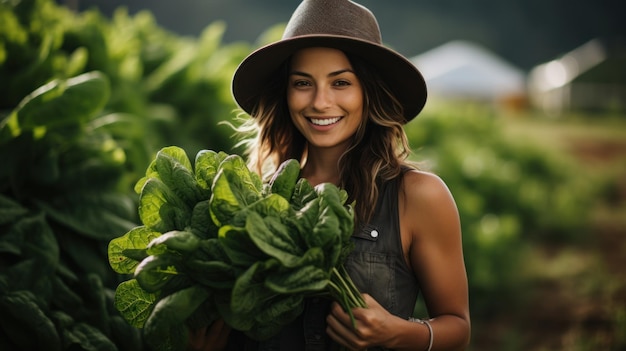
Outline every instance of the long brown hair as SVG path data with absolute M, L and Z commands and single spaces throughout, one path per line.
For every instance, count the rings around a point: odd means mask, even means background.
M 410 152 L 407 138 L 402 126 L 406 121 L 403 115 L 403 108 L 379 75 L 360 57 L 346 53 L 362 85 L 364 97 L 363 120 L 353 137 L 351 144 L 341 158 L 339 166 L 341 183 L 339 185 L 347 191 L 350 202 L 354 201 L 357 223 L 366 223 L 371 219 L 379 193 L 379 182 L 396 178 L 402 174 L 402 166 L 410 166 L 406 160 Z M 301 161 L 306 150 L 306 140 L 293 124 L 288 111 L 286 93 L 290 60 L 286 60 L 279 70 L 274 74 L 266 89 L 259 93 L 256 106 L 251 115 L 238 130 L 249 136 L 240 143 L 245 145 L 250 167 L 263 175 L 271 174 L 281 162 L 292 158 Z

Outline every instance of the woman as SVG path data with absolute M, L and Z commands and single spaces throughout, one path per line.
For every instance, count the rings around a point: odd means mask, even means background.
M 470 328 L 467 281 L 463 259 L 460 224 L 455 203 L 445 184 L 436 175 L 418 170 L 406 161 L 410 149 L 402 126 L 420 113 L 426 99 L 425 83 L 419 71 L 401 55 L 383 46 L 376 19 L 369 10 L 348 0 L 305 0 L 297 8 L 287 26 L 283 38 L 254 52 L 241 63 L 233 78 L 233 94 L 240 107 L 252 117 L 247 126 L 256 131 L 256 138 L 247 141 L 250 165 L 263 174 L 271 174 L 282 161 L 293 158 L 301 162 L 301 175 L 313 185 L 329 182 L 344 188 L 355 202 L 356 228 L 353 238 L 355 246 L 346 263 L 347 270 L 364 297 L 368 307 L 352 310 L 357 322 L 354 328 L 348 315 L 338 304 L 315 299 L 307 301 L 304 313 L 277 336 L 265 342 L 231 346 L 242 338 L 230 336 L 231 349 L 280 350 L 331 350 L 341 345 L 354 350 L 463 350 L 469 342 Z M 219 324 L 192 335 L 192 346 L 207 350 L 226 344 L 227 327 Z M 411 318 L 420 289 L 431 318 L 425 321 Z

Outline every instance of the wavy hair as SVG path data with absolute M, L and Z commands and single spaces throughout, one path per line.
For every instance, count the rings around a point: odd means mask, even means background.
M 407 161 L 410 151 L 403 125 L 406 121 L 403 115 L 403 108 L 387 85 L 373 69 L 362 58 L 346 53 L 362 86 L 364 95 L 363 120 L 357 129 L 348 148 L 341 157 L 339 164 L 341 182 L 339 186 L 346 190 L 349 196 L 349 202 L 354 201 L 357 224 L 370 222 L 379 196 L 379 183 L 401 176 L 404 167 L 416 167 Z M 293 124 L 289 115 L 286 96 L 290 60 L 286 60 L 268 84 L 267 88 L 257 96 L 257 104 L 251 115 L 237 130 L 247 136 L 240 144 L 245 146 L 250 168 L 267 177 L 273 173 L 278 165 L 288 159 L 296 159 L 302 161 L 306 151 L 306 140 Z

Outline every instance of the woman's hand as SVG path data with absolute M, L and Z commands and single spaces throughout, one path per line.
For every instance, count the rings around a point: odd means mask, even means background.
M 227 344 L 228 338 L 231 328 L 227 325 L 226 325 L 222 319 L 218 319 L 209 326 L 195 330 L 191 330 L 189 334 L 189 341 L 188 350 L 193 351 L 215 351 L 224 350 Z
M 329 336 L 337 342 L 351 350 L 366 350 L 368 347 L 384 345 L 389 337 L 393 335 L 391 324 L 395 317 L 386 310 L 373 298 L 367 294 L 362 294 L 368 307 L 369 308 L 356 308 L 352 310 L 356 323 L 355 329 L 349 316 L 337 302 L 333 303 L 330 313 L 327 318 L 327 332 Z

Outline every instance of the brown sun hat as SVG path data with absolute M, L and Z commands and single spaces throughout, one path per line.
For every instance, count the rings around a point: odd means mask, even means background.
M 345 52 L 359 56 L 373 67 L 387 84 L 404 108 L 404 116 L 407 122 L 417 116 L 425 104 L 427 95 L 425 82 L 422 75 L 410 61 L 400 54 L 382 44 L 381 34 L 376 18 L 367 8 L 348 0 L 304 0 L 293 13 L 287 25 L 281 40 L 262 47 L 253 52 L 242 61 L 235 72 L 232 83 L 233 96 L 240 107 L 249 114 L 255 109 L 259 94 L 264 89 L 272 76 L 284 61 L 300 49 L 311 47 L 327 47 L 339 49 Z

